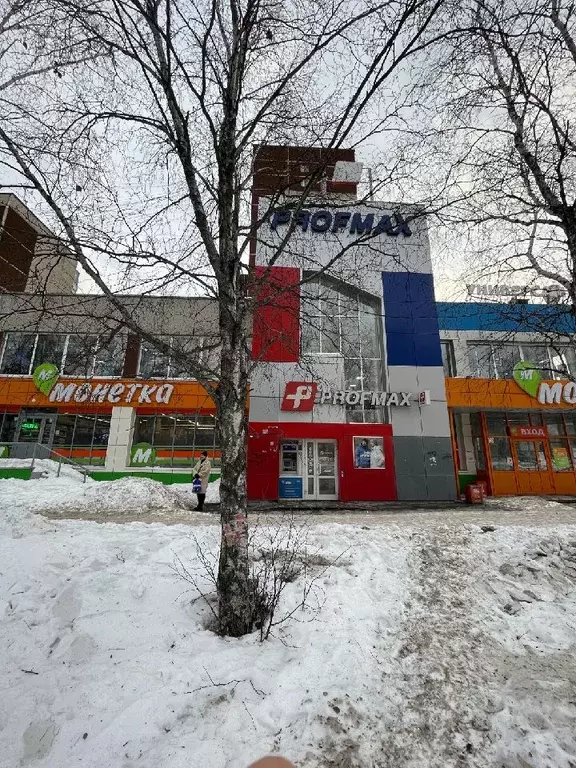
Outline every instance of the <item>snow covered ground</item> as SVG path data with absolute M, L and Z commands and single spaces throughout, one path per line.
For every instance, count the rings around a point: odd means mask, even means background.
M 218 638 L 207 629 L 210 612 L 173 570 L 182 560 L 204 584 L 197 551 L 216 553 L 218 529 L 212 517 L 189 512 L 190 490 L 131 479 L 85 484 L 69 476 L 32 481 L 0 480 L 0 768 L 243 768 L 266 752 L 282 753 L 301 767 L 459 768 L 465 766 L 572 768 L 576 765 L 576 525 L 555 523 L 575 515 L 568 506 L 523 499 L 517 513 L 499 513 L 497 504 L 484 511 L 496 529 L 483 532 L 475 517 L 421 513 L 383 518 L 384 523 L 328 523 L 314 517 L 304 536 L 311 563 L 307 579 L 317 577 L 309 608 L 274 629 L 272 638 L 261 645 L 256 635 L 236 640 Z M 134 519 L 137 508 L 158 503 L 170 516 L 179 508 L 194 525 L 120 524 L 48 519 L 35 513 L 60 509 L 76 516 L 96 503 L 112 519 Z M 304 581 L 302 577 L 288 586 L 280 609 L 281 617 L 300 602 Z M 537 509 L 542 508 L 538 525 L 524 526 L 518 519 L 523 508 Z M 265 549 L 267 534 L 285 535 L 262 526 L 258 546 Z

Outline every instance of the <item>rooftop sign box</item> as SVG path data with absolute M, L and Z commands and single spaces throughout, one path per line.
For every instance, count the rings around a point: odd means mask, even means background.
M 270 228 L 275 231 L 281 226 L 293 224 L 294 228 L 304 232 L 323 233 L 330 232 L 335 234 L 346 231 L 351 235 L 375 237 L 384 234 L 391 236 L 397 236 L 401 234 L 405 237 L 410 237 L 412 233 L 407 223 L 399 212 L 392 215 L 377 213 L 362 213 L 357 211 L 339 210 L 302 210 L 298 212 L 291 209 L 280 209 L 273 213 L 270 220 Z
M 511 285 L 501 284 L 494 285 L 486 284 L 467 284 L 466 288 L 470 296 L 511 297 L 517 297 L 519 298 L 531 296 L 545 299 L 547 304 L 557 304 L 566 295 L 566 291 L 560 286 L 555 285 L 542 287 L 534 286 Z

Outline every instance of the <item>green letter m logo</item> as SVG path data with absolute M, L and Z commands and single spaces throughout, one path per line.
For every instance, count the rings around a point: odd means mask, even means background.
M 133 446 L 131 450 L 131 465 L 138 465 L 140 466 L 154 464 L 156 457 L 156 452 L 150 444 L 146 443 L 140 443 Z

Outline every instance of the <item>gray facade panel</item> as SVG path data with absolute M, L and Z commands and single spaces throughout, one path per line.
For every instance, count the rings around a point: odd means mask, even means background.
M 423 475 L 414 474 L 410 475 L 400 475 L 396 477 L 398 500 L 403 501 L 423 501 L 428 498 L 428 494 L 426 482 L 426 477 Z
M 413 476 L 415 472 L 423 474 L 424 458 L 424 450 L 422 437 L 394 436 L 394 449 L 395 467 L 396 475 L 408 475 Z
M 418 437 L 394 436 L 395 467 L 398 495 L 398 499 L 406 501 L 433 500 L 452 500 L 456 498 L 455 481 L 450 438 L 441 437 Z
M 423 463 L 425 473 L 430 476 L 446 475 L 454 472 L 454 464 L 452 454 L 452 450 L 451 439 L 447 437 L 425 437 L 423 439 Z
M 427 490 L 428 494 L 427 498 L 430 500 L 447 500 L 452 501 L 456 499 L 455 476 L 453 471 L 450 475 L 427 476 Z

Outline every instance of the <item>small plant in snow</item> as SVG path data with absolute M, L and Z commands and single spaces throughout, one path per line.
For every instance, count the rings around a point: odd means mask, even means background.
M 333 559 L 326 558 L 318 551 L 310 551 L 308 544 L 308 526 L 306 522 L 297 522 L 293 516 L 286 522 L 281 522 L 273 526 L 253 526 L 248 543 L 250 563 L 247 591 L 250 597 L 251 623 L 259 632 L 261 641 L 268 639 L 273 629 L 291 620 L 302 620 L 302 615 L 307 615 L 307 620 L 313 620 L 324 605 L 325 594 L 319 583 L 327 570 L 339 560 L 341 555 Z M 196 594 L 194 601 L 201 600 L 208 606 L 211 614 L 210 629 L 219 634 L 225 634 L 219 618 L 216 592 L 218 567 L 217 554 L 205 550 L 194 536 L 198 563 L 184 563 L 177 555 L 172 570 L 193 589 Z M 281 601 L 286 604 L 279 613 Z M 294 585 L 288 595 L 287 590 L 290 585 Z

